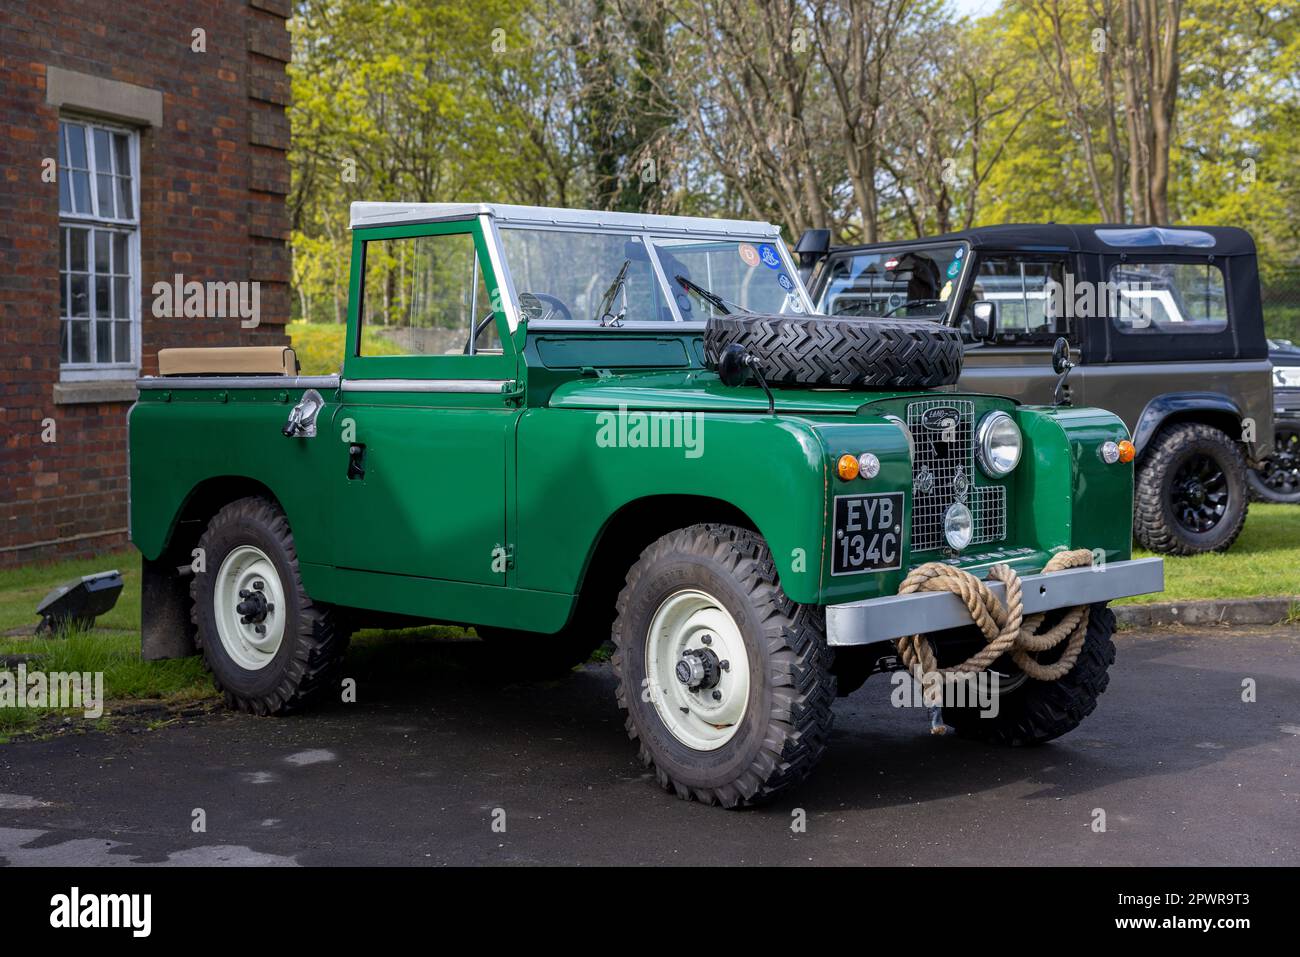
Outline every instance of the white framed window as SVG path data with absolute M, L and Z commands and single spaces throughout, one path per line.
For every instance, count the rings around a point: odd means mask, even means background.
M 60 333 L 61 379 L 68 381 L 135 377 L 139 368 L 140 288 L 138 134 L 132 129 L 92 120 L 66 116 L 60 119 L 58 134 Z

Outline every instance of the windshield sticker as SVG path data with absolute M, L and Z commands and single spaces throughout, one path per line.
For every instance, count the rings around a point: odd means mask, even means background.
M 763 264 L 769 268 L 776 270 L 781 268 L 781 262 L 778 254 L 773 246 L 769 244 L 763 244 L 758 247 L 758 253 Z
M 791 292 L 787 294 L 786 300 L 787 308 L 794 313 L 804 313 L 804 306 L 797 293 Z
M 948 265 L 947 274 L 948 278 L 954 278 L 959 274 L 961 266 L 960 260 L 956 259 Z
M 949 280 L 942 289 L 939 296 L 939 300 L 942 302 L 947 302 L 952 292 L 953 282 Z
M 793 292 L 794 288 L 794 285 L 790 278 L 783 272 L 779 272 L 777 275 L 777 283 L 787 292 Z
M 958 247 L 954 253 L 954 258 L 959 260 L 963 257 L 964 253 L 964 248 Z
M 755 267 L 760 261 L 759 253 L 751 243 L 741 243 L 738 248 L 739 255 L 748 267 Z

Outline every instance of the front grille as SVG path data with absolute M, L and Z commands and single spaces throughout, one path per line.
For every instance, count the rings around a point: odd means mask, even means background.
M 974 404 L 971 400 L 933 399 L 909 403 L 907 407 L 907 427 L 913 439 L 913 504 L 911 530 L 911 550 L 918 553 L 946 546 L 943 530 L 944 515 L 953 502 L 962 501 L 971 510 L 973 523 L 972 545 L 1006 538 L 1006 487 L 1001 485 L 975 485 L 973 440 L 974 426 Z

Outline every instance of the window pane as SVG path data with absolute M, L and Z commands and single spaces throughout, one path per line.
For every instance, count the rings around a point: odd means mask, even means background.
M 114 184 L 114 177 L 102 173 L 97 175 L 97 189 L 98 215 L 102 217 L 117 218 Z
M 94 230 L 95 272 L 105 274 L 111 272 L 110 265 L 110 253 L 111 233 L 104 230 Z
M 127 135 L 122 133 L 115 133 L 113 138 L 115 154 L 115 172 L 120 175 L 129 177 L 132 173 L 129 151 L 129 140 Z
M 66 320 L 60 323 L 60 355 L 62 363 L 70 361 L 69 356 L 69 324 Z
M 73 271 L 84 272 L 88 270 L 87 261 L 87 239 L 88 229 L 73 228 L 69 230 L 70 254 L 70 266 Z
M 822 291 L 821 308 L 826 314 L 867 317 L 943 319 L 949 312 L 953 291 L 959 287 L 967 248 L 961 244 L 946 244 L 929 247 L 869 250 L 849 257 L 836 257 L 828 262 L 828 280 Z
M 71 329 L 71 340 L 70 361 L 77 363 L 91 362 L 90 349 L 90 322 L 85 320 L 74 320 L 69 322 Z
M 57 161 L 59 166 L 63 167 L 67 167 L 67 123 L 60 121 L 58 129 L 58 148 Z
M 113 171 L 112 166 L 113 159 L 110 146 L 111 142 L 111 134 L 106 130 L 97 128 L 92 130 L 92 136 L 94 147 L 95 166 L 98 171 L 110 173 Z
M 114 288 L 114 315 L 120 318 L 129 318 L 131 314 L 130 309 L 130 282 L 129 278 L 120 277 L 113 280 Z
M 71 279 L 71 314 L 75 316 L 89 316 L 89 277 L 84 274 L 72 274 Z
M 113 238 L 113 272 L 120 275 L 127 275 L 130 271 L 130 264 L 128 252 L 129 244 L 129 236 L 125 233 L 117 232 L 112 234 Z
M 1112 267 L 1108 276 L 1114 291 L 1115 307 L 1110 309 L 1115 327 L 1126 333 L 1216 333 L 1228 328 L 1228 316 L 1223 272 L 1216 265 L 1188 263 L 1123 263 Z
M 71 189 L 69 181 L 69 175 L 65 168 L 60 168 L 58 172 L 59 204 L 60 212 L 73 212 L 72 208 Z
M 85 138 L 85 129 L 81 124 L 65 123 L 68 152 L 68 166 L 84 170 L 88 168 Z
M 115 362 L 128 362 L 132 360 L 131 337 L 131 324 L 127 322 L 114 322 L 115 342 Z
M 96 276 L 95 281 L 95 316 L 100 317 L 108 317 L 111 313 L 111 278 L 106 276 Z
M 72 178 L 73 212 L 88 214 L 92 212 L 90 198 L 90 182 L 89 173 L 82 171 L 75 171 L 68 174 Z
M 371 241 L 366 246 L 364 289 L 364 325 L 361 355 L 459 355 L 464 351 L 472 318 L 474 245 L 470 233 Z
M 124 177 L 115 177 L 117 188 L 117 204 L 119 218 L 133 218 L 133 209 L 131 181 Z
M 62 272 L 67 270 L 67 262 L 68 228 L 64 227 L 60 229 L 59 258 L 59 268 Z
M 96 357 L 95 361 L 103 363 L 112 361 L 112 323 L 107 321 L 98 321 L 94 323 L 96 336 Z
M 68 316 L 68 275 L 64 272 L 60 272 L 59 277 L 60 303 L 60 307 L 59 316 Z

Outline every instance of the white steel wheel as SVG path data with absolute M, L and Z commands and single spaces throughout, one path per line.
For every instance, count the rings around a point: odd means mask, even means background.
M 679 742 L 699 752 L 721 749 L 734 736 L 746 713 L 750 688 L 750 668 L 744 639 L 733 617 L 716 598 L 701 590 L 688 589 L 671 594 L 657 609 L 650 624 L 645 649 L 645 670 L 649 699 L 666 728 Z
M 212 599 L 216 628 L 224 650 L 238 667 L 248 671 L 257 671 L 267 666 L 275 657 L 283 641 L 287 608 L 283 586 L 276 568 L 264 551 L 252 545 L 240 545 L 231 550 L 222 562 L 216 576 Z

